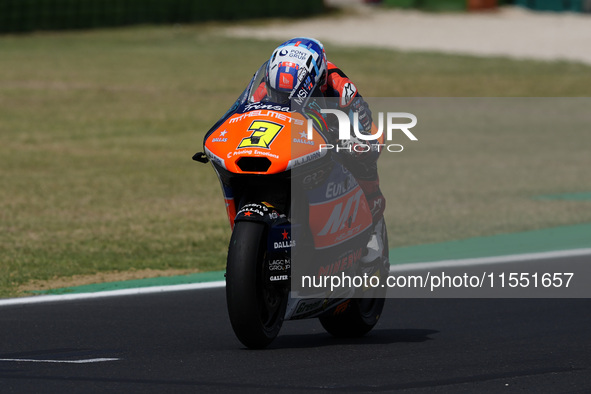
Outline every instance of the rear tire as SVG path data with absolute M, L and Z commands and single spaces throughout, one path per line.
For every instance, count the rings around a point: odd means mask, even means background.
M 267 239 L 266 225 L 258 222 L 241 221 L 236 223 L 231 237 L 227 260 L 226 277 L 226 295 L 228 312 L 233 330 L 240 341 L 249 348 L 258 349 L 268 346 L 277 336 L 281 328 L 284 318 L 288 295 L 286 286 L 268 285 L 265 279 L 263 266 L 265 262 Z
M 349 305 L 345 311 L 338 314 L 334 314 L 340 308 L 336 308 L 330 314 L 322 316 L 319 319 L 324 329 L 333 336 L 339 338 L 355 338 L 360 337 L 371 331 L 378 321 L 381 315 L 385 301 L 385 298 L 361 298 L 357 299 L 352 299 L 348 300 Z
M 348 300 L 348 304 L 344 310 L 342 304 L 331 310 L 328 314 L 318 317 L 324 329 L 333 336 L 339 338 L 353 338 L 360 337 L 371 331 L 378 321 L 381 316 L 385 302 L 386 288 L 379 287 L 374 289 L 375 298 L 355 298 Z M 384 241 L 384 247 L 382 257 L 384 264 L 379 266 L 381 280 L 383 281 L 389 274 L 389 253 L 387 231 L 384 225 L 382 238 Z

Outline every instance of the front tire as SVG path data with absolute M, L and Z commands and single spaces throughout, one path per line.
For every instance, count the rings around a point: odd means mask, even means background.
M 264 275 L 264 267 L 266 252 L 266 225 L 258 222 L 240 221 L 235 224 L 230 243 L 227 260 L 226 275 L 226 295 L 228 312 L 233 330 L 240 341 L 249 348 L 258 349 L 268 346 L 277 336 L 283 323 L 287 301 L 288 291 L 285 287 L 267 284 Z

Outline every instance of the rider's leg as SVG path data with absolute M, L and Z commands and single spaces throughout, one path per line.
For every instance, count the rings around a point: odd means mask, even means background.
M 386 204 L 386 200 L 381 192 L 377 167 L 377 159 L 379 155 L 372 152 L 366 156 L 360 155 L 353 157 L 349 156 L 346 161 L 346 166 L 355 178 L 363 191 L 369 206 L 372 215 L 373 225 L 372 233 L 369 241 L 367 245 L 367 252 L 362 258 L 362 263 L 372 263 L 383 257 L 384 245 L 385 224 L 383 216 Z

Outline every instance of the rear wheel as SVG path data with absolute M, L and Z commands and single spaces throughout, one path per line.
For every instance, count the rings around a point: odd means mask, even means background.
M 386 288 L 379 287 L 374 289 L 370 289 L 373 293 L 371 297 L 355 298 L 349 300 L 339 305 L 327 314 L 320 317 L 319 320 L 326 331 L 332 335 L 339 338 L 349 338 L 360 337 L 371 331 L 378 321 L 381 316 L 385 302 Z M 389 253 L 386 229 L 384 225 L 382 238 L 384 242 L 382 257 L 383 262 L 378 263 L 379 274 L 382 281 L 388 276 L 389 264 Z
M 361 337 L 371 330 L 377 323 L 381 315 L 385 300 L 384 298 L 361 298 L 359 299 L 351 299 L 347 301 L 346 309 L 342 312 L 339 311 L 343 308 L 336 307 L 330 314 L 322 316 L 319 319 L 325 330 L 332 335 L 338 338 L 350 338 Z
M 285 286 L 272 285 L 266 282 L 264 266 L 266 253 L 266 227 L 264 223 L 245 221 L 240 221 L 235 224 L 230 243 L 227 262 L 226 275 L 226 294 L 228 311 L 232 327 L 239 340 L 246 346 L 250 348 L 263 348 L 269 345 L 277 336 L 282 326 L 289 292 Z

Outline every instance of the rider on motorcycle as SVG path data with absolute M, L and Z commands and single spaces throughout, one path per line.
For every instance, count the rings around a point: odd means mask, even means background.
M 358 112 L 359 132 L 369 134 L 372 126 L 372 115 L 368 105 L 359 93 L 354 83 L 336 66 L 327 60 L 323 44 L 313 38 L 298 37 L 289 40 L 278 46 L 273 52 L 267 64 L 265 76 L 253 95 L 252 101 L 262 101 L 266 97 L 274 102 L 284 103 L 295 97 L 304 82 L 308 84 L 306 91 L 310 92 L 319 87 L 319 91 L 327 98 L 333 98 L 343 112 Z M 385 207 L 385 199 L 380 190 L 377 163 L 379 148 L 359 153 L 352 147 L 357 144 L 377 144 L 378 141 L 361 141 L 352 136 L 350 140 L 338 140 L 339 146 L 349 148 L 338 150 L 344 155 L 343 162 L 356 179 L 363 191 L 369 204 L 375 228 L 374 235 L 368 245 L 368 259 L 381 255 L 382 244 L 378 227 L 383 226 L 383 214 Z M 298 71 L 304 68 L 312 78 L 300 81 Z

